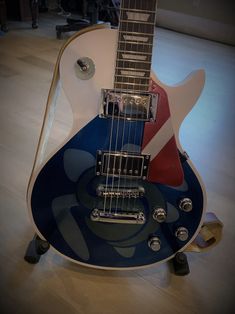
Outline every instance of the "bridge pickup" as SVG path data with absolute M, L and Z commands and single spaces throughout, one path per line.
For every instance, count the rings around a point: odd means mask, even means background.
M 144 181 L 147 177 L 148 169 L 150 159 L 150 155 L 139 154 L 135 154 L 124 152 L 114 152 L 98 151 L 96 161 L 96 175 L 111 176 L 121 178 L 143 179 Z
M 130 120 L 149 121 L 156 121 L 157 104 L 158 96 L 154 94 L 147 92 L 138 93 L 126 92 L 122 92 L 119 90 L 102 89 L 102 99 L 100 113 L 100 117 L 111 118 L 118 118 Z
M 145 189 L 142 187 L 116 187 L 101 185 L 99 185 L 96 191 L 98 196 L 102 197 L 123 198 L 138 198 L 143 197 L 145 193 Z
M 141 211 L 129 212 L 122 212 L 120 211 L 110 212 L 94 208 L 90 215 L 91 220 L 97 222 L 111 223 L 128 224 L 144 224 L 146 220 L 145 214 Z

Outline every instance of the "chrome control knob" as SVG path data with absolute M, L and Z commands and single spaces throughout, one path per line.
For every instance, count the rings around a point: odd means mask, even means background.
M 93 77 L 95 73 L 95 65 L 93 61 L 93 60 L 88 57 L 82 57 L 76 61 L 76 64 L 75 71 L 78 78 L 83 80 L 87 80 Z
M 88 71 L 89 67 L 89 65 L 82 60 L 84 59 L 78 59 L 77 62 L 78 66 L 80 67 L 81 71 L 86 72 L 84 71 Z
M 167 215 L 165 209 L 161 208 L 158 208 L 154 209 L 153 213 L 152 217 L 153 215 L 153 219 L 160 223 L 164 222 L 166 219 Z
M 188 212 L 192 211 L 193 207 L 193 204 L 191 199 L 189 198 L 184 198 L 180 200 L 179 204 L 179 208 L 183 211 Z
M 188 229 L 184 227 L 180 227 L 176 230 L 175 235 L 180 241 L 185 241 L 187 240 L 189 235 L 188 233 Z
M 160 250 L 161 246 L 161 243 L 160 239 L 156 236 L 151 237 L 148 241 L 148 245 L 150 249 L 156 252 Z

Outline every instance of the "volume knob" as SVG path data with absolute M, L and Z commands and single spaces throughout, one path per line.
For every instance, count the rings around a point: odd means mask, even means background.
M 76 66 L 75 69 L 77 77 L 78 77 L 83 80 L 87 80 L 93 77 L 95 73 L 95 65 L 93 61 L 93 60 L 88 57 L 81 57 L 83 58 L 79 58 L 76 62 Z
M 184 227 L 180 227 L 176 230 L 175 235 L 180 241 L 185 241 L 187 240 L 189 235 L 188 234 L 188 229 L 187 229 Z
M 148 241 L 148 245 L 150 249 L 156 252 L 160 250 L 161 246 L 161 243 L 160 239 L 156 236 L 151 237 Z
M 189 198 L 184 198 L 180 200 L 179 204 L 179 208 L 184 211 L 186 212 L 190 212 L 193 208 L 193 204 L 191 199 Z
M 160 223 L 164 222 L 166 219 L 167 215 L 165 209 L 161 208 L 156 208 L 155 210 L 154 208 L 153 215 L 153 219 Z

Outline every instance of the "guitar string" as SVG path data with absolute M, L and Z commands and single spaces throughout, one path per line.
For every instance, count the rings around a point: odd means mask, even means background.
M 136 133 L 138 125 L 138 114 L 139 108 L 134 103 L 134 108 L 136 116 L 131 124 L 133 128 L 132 129 L 132 137 L 133 147 L 137 147 L 136 138 Z M 137 160 L 134 158 L 132 158 L 131 167 L 132 172 L 131 185 L 131 190 L 134 191 L 135 187 L 136 185 L 137 187 L 137 180 L 135 177 L 135 173 L 134 164 L 135 164 Z M 138 78 L 136 73 L 137 68 L 137 62 L 135 62 L 134 65 L 134 73 L 133 78 L 134 76 L 133 83 L 133 91 L 132 89 L 133 94 L 136 94 L 136 85 L 140 82 L 137 82 L 141 80 Z M 136 17 L 137 16 L 133 17 L 132 26 L 132 32 L 137 31 L 137 34 L 140 33 L 140 28 L 139 24 L 137 24 L 138 26 L 136 30 L 134 25 L 135 25 L 134 21 Z M 134 43 L 131 43 L 131 51 L 136 51 L 138 55 L 139 51 L 140 53 L 139 49 L 140 45 L 137 40 L 136 48 L 134 48 Z M 131 201 L 131 198 L 129 198 L 129 202 L 128 203 L 132 202 L 133 205 L 132 208 L 133 210 L 136 206 L 136 197 L 135 199 Z M 140 8 L 138 7 L 138 3 L 135 1 L 135 9 L 140 9 L 143 11 L 142 3 L 140 3 Z M 137 163 L 137 168 L 138 166 L 138 162 Z M 135 163 L 134 163 L 134 159 L 135 159 Z
M 127 158 L 126 156 L 125 164 L 125 168 L 127 172 L 123 179 L 124 183 L 123 185 L 124 191 L 124 192 L 121 198 L 121 208 L 124 208 L 124 203 L 126 198 L 125 195 L 125 189 L 129 190 L 131 184 L 127 184 L 128 168 L 129 163 L 128 162 L 128 156 L 130 152 L 130 148 L 129 143 L 130 145 L 130 132 L 132 124 L 132 122 L 128 120 L 127 127 L 126 129 L 126 118 L 129 114 L 131 118 L 132 116 L 132 104 L 130 112 L 131 113 L 127 112 L 128 107 L 125 108 L 124 115 L 124 119 L 122 143 L 122 147 L 124 147 L 124 142 L 126 142 Z M 126 33 L 130 34 L 130 29 L 128 20 L 127 19 L 125 29 Z M 128 39 L 125 39 L 124 48 L 124 52 L 128 52 L 127 48 L 128 44 L 127 43 Z M 129 0 L 127 5 L 126 8 L 131 8 L 132 6 L 131 4 L 132 0 Z M 126 77 L 125 83 L 131 83 L 130 78 Z M 130 90 L 129 85 L 126 85 L 127 95 L 129 90 Z M 129 198 L 127 203 L 127 207 L 129 208 L 130 198 Z M 125 8 L 126 14 L 126 18 L 128 19 L 128 16 L 127 11 Z M 133 28 L 132 30 L 131 34 L 132 32 L 133 34 Z M 129 66 L 129 62 L 128 60 L 128 64 Z M 129 67 L 126 68 L 129 69 Z
M 139 148 L 139 153 L 141 153 L 142 144 L 144 132 L 145 123 L 141 126 L 142 132 L 141 132 L 137 134 L 138 126 L 139 125 L 138 120 L 136 120 L 135 127 L 134 138 L 134 142 Z M 137 51 L 141 53 L 139 54 L 146 53 L 147 57 L 149 52 L 150 54 L 151 52 L 150 58 L 151 59 L 147 61 L 151 61 L 153 46 L 153 42 L 151 42 L 150 41 L 150 37 L 152 41 L 153 37 L 149 36 L 149 41 L 150 44 L 151 45 L 144 45 L 144 43 L 138 43 Z M 144 17 L 143 19 L 146 23 L 139 23 L 138 26 L 138 33 L 144 32 L 142 33 L 153 35 L 154 31 L 154 27 L 149 24 L 148 25 L 148 20 L 145 21 Z M 140 109 L 143 109 L 140 113 L 138 109 L 136 114 L 140 114 L 140 118 L 143 122 L 144 119 L 146 114 L 149 114 L 149 109 L 148 107 L 146 112 L 141 104 Z M 155 6 L 155 10 L 154 19 L 155 21 L 156 9 L 156 1 L 154 0 L 150 4 L 149 10 L 153 12 Z M 140 167 L 143 161 L 142 161 L 140 157 L 136 162 L 137 167 L 132 171 L 138 170 L 136 171 L 140 170 Z M 135 183 L 134 186 L 138 187 L 139 178 L 134 178 L 133 182 Z M 144 4 L 142 0 L 140 2 L 140 6 L 142 10 L 142 13 L 144 13 Z M 141 82 L 145 83 L 145 81 L 140 78 L 134 81 L 140 84 L 143 83 Z M 152 17 L 150 12 L 148 18 L 149 19 L 149 23 L 152 23 Z M 136 208 L 137 197 L 136 199 L 135 197 L 133 207 Z M 144 92 L 148 92 L 149 90 L 149 86 L 145 88 L 144 87 Z M 148 84 L 150 84 L 150 75 L 146 78 L 148 78 Z M 136 68 L 134 69 L 138 69 L 137 63 L 136 62 Z M 151 71 L 151 64 L 148 70 Z M 141 22 L 142 22 L 142 19 L 140 18 Z M 145 67 L 145 71 L 147 71 L 146 69 Z M 146 75 L 144 75 L 145 79 Z
M 133 122 L 133 142 L 137 149 L 138 146 L 138 153 L 142 154 L 141 153 L 142 133 L 144 132 L 144 128 L 140 121 L 144 121 L 145 114 L 144 109 L 141 113 L 141 104 L 135 105 L 136 115 L 135 119 Z M 142 21 L 141 17 L 143 17 L 144 11 L 144 4 L 141 0 L 138 4 L 138 8 L 135 1 L 135 8 L 140 11 L 139 16 L 139 23 L 137 24 L 133 23 L 133 29 L 138 34 L 143 33 L 147 33 L 146 28 L 147 30 L 147 24 L 141 23 Z M 132 168 L 133 174 L 131 182 L 133 191 L 136 187 L 138 191 L 139 182 L 138 173 L 140 171 L 142 160 L 143 159 L 139 158 L 132 161 Z M 136 40 L 136 44 L 132 43 L 132 48 L 131 50 L 135 51 L 141 55 L 146 52 L 145 47 L 143 42 Z M 137 75 L 138 69 L 138 64 L 139 63 L 135 62 L 134 69 L 135 74 L 134 81 L 133 90 L 136 90 L 135 86 L 142 86 L 142 82 L 145 82 Z M 131 207 L 137 209 L 136 204 L 137 200 L 139 197 L 138 192 L 132 203 L 134 205 Z M 139 95 L 146 91 L 144 87 L 143 90 L 139 87 L 138 90 L 140 90 Z M 134 25 L 138 25 L 136 29 L 134 29 Z M 136 48 L 134 50 L 133 48 L 135 44 Z
M 110 133 L 109 147 L 107 155 L 108 155 L 108 161 L 106 171 L 105 188 L 104 202 L 103 209 L 104 214 L 106 211 L 107 194 L 108 188 L 109 175 L 110 163 L 111 154 L 112 142 L 113 133 L 114 115 L 114 107 L 112 110 L 111 124 Z M 106 161 L 104 157 L 103 163 L 106 163 Z M 107 111 L 107 108 L 106 109 Z
M 147 14 L 146 16 L 146 20 L 145 20 L 145 16 L 143 14 L 143 20 L 146 23 L 140 23 L 139 26 L 139 30 L 140 34 L 142 32 L 149 35 L 152 35 L 151 25 L 147 22 L 151 23 L 152 19 L 151 13 L 149 13 L 149 17 Z M 146 43 L 142 42 L 142 45 L 139 45 L 140 47 L 139 51 L 145 53 L 147 57 L 145 58 L 148 59 L 149 57 L 148 53 L 152 53 L 151 47 L 151 36 L 148 36 L 148 42 L 150 45 L 146 45 L 147 41 Z M 140 148 L 140 154 L 142 150 L 142 145 L 144 133 L 145 125 L 148 122 L 144 122 L 142 126 L 142 131 L 138 142 L 138 136 L 137 139 L 138 145 Z M 149 107 L 145 108 L 142 104 L 141 106 L 142 111 L 141 116 L 142 120 L 144 120 L 149 114 Z M 148 65 L 144 68 L 146 75 L 143 75 L 145 79 L 147 75 L 148 81 L 148 85 L 150 76 L 146 74 L 148 70 L 149 71 L 151 67 L 151 66 Z M 149 11 L 152 11 L 152 5 L 154 4 L 155 0 L 151 0 L 154 2 L 148 3 L 149 7 L 146 8 L 146 10 L 145 15 L 149 8 Z M 144 160 L 139 159 L 137 162 L 138 168 L 138 169 L 142 168 L 141 163 L 143 166 Z M 148 86 L 144 87 L 144 92 L 148 92 L 149 90 L 149 86 L 147 87 Z M 142 0 L 141 1 L 141 6 L 144 11 L 144 4 Z M 139 83 L 144 83 L 147 81 L 139 79 Z M 136 203 L 135 201 L 134 205 L 134 207 Z
M 105 185 L 104 192 L 105 193 L 104 198 L 103 211 L 105 214 L 106 210 L 107 200 L 108 198 L 109 204 L 109 212 L 111 211 L 112 197 L 110 199 L 108 195 L 109 189 L 108 190 L 109 185 L 110 177 L 109 179 L 110 173 L 110 165 L 112 149 L 113 132 L 115 115 L 115 107 L 113 104 L 112 109 L 111 122 L 110 133 L 109 148 L 107 153 L 108 157 L 108 162 L 105 160 L 102 161 L 105 163 L 107 162 L 106 173 Z M 117 68 L 118 56 L 118 52 L 117 50 L 116 57 L 116 65 L 114 75 L 115 75 L 116 70 Z M 116 89 L 115 80 L 116 82 L 115 76 L 114 77 L 114 96 L 116 93 Z M 120 29 L 120 24 L 119 22 L 118 29 L 118 41 L 119 43 Z M 107 103 L 106 109 L 108 112 L 105 113 L 109 115 L 109 107 Z M 114 168 L 115 164 L 115 159 L 113 165 Z M 111 180 L 113 180 L 114 174 L 113 172 L 113 176 Z M 112 189 L 111 191 L 110 190 L 112 196 Z M 106 118 L 109 119 L 109 117 Z
M 135 208 L 136 202 L 136 197 L 133 202 L 133 196 L 132 198 L 131 191 L 135 192 L 134 191 L 134 190 L 137 185 L 137 180 L 135 177 L 135 171 L 134 164 L 136 164 L 136 160 L 134 156 L 137 153 L 136 150 L 137 145 L 136 140 L 136 132 L 138 125 L 138 120 L 137 122 L 138 114 L 138 106 L 136 106 L 136 104 L 132 102 L 131 105 L 131 113 L 130 113 L 132 120 L 129 125 L 128 136 L 128 143 L 131 145 L 132 149 L 133 156 L 131 160 L 131 166 L 129 162 L 131 173 L 131 174 L 128 185 L 130 189 L 130 194 L 127 207 L 132 209 Z M 134 97 L 137 92 L 136 91 L 136 85 L 138 85 L 139 78 L 138 78 L 136 73 L 137 67 L 138 62 L 136 61 L 134 62 L 133 71 L 134 72 L 133 77 L 129 77 L 129 83 L 133 83 L 131 92 Z M 138 25 L 137 29 L 137 33 L 138 35 L 140 29 L 138 24 L 135 24 L 135 20 L 136 16 L 132 18 L 130 17 L 130 22 L 128 22 L 128 29 L 129 27 L 130 29 L 129 24 L 131 25 L 132 33 L 136 33 L 135 25 Z M 137 40 L 136 43 L 133 39 L 129 45 L 130 47 L 130 51 L 136 51 L 138 56 L 138 54 L 140 45 Z M 140 3 L 140 7 L 138 6 L 138 2 L 135 0 L 134 7 L 134 9 L 142 10 L 143 8 L 142 3 Z M 137 169 L 138 167 L 138 159 L 137 161 Z
M 117 213 L 118 207 L 119 205 L 120 207 L 120 200 L 119 195 L 120 191 L 121 179 L 121 174 L 122 168 L 121 170 L 122 162 L 122 156 L 120 156 L 119 163 L 119 167 L 120 171 L 118 174 L 116 191 L 117 191 L 115 206 L 115 213 Z M 121 140 L 120 143 L 120 149 L 121 151 L 124 145 L 125 130 L 126 120 L 126 114 L 124 109 L 122 120 Z M 123 31 L 123 25 L 122 21 L 124 17 L 124 0 L 122 0 L 120 4 L 120 16 L 119 16 L 121 28 Z M 122 94 L 124 86 L 123 77 L 122 74 L 117 81 L 119 83 L 120 87 L 120 91 Z M 120 32 L 119 36 L 118 49 L 121 50 L 122 41 L 122 37 L 124 37 L 123 33 L 121 34 Z M 124 107 L 124 103 L 121 103 L 121 108 L 119 108 L 118 118 L 120 119 L 121 111 Z M 126 43 L 124 43 L 124 52 L 126 49 Z M 121 61 L 123 67 L 124 62 L 125 61 Z M 117 69 L 117 74 L 119 71 L 119 69 Z M 121 55 L 120 51 L 118 55 Z M 120 68 L 120 73 L 122 73 L 121 70 Z M 123 68 L 122 67 L 118 67 L 121 68 Z
M 109 213 L 112 213 L 113 199 L 113 197 L 115 201 L 115 179 L 117 175 L 116 173 L 115 174 L 117 168 L 116 165 L 116 161 L 119 160 L 120 163 L 120 157 L 118 160 L 115 153 L 113 160 L 112 165 L 113 167 L 112 171 L 111 183 L 112 181 L 110 190 L 111 194 L 109 198 Z M 119 82 L 116 78 L 116 76 L 118 72 L 118 66 L 117 68 L 118 63 L 119 47 L 121 40 L 121 33 L 120 31 L 122 26 L 120 21 L 119 20 L 118 35 L 117 50 L 116 59 L 116 63 L 114 81 L 114 95 L 118 95 L 118 90 L 120 89 L 116 87 Z M 115 115 L 114 115 L 116 132 L 115 146 L 113 151 L 116 153 L 119 151 L 118 148 L 119 129 L 120 127 L 120 109 L 118 105 L 118 96 L 117 99 L 117 104 L 114 102 L 113 107 L 115 112 L 115 106 L 117 105 L 117 107 L 118 113 L 116 118 L 115 120 Z M 122 2 L 121 0 L 120 7 L 122 7 Z M 119 177 L 121 175 L 119 174 L 118 174 Z M 116 213 L 117 209 L 115 209 Z
M 115 213 L 117 212 L 117 208 L 118 204 L 117 203 L 118 199 L 119 187 L 120 174 L 119 169 L 120 169 L 121 157 L 117 158 L 115 153 L 113 161 L 113 169 L 111 189 L 110 204 L 109 212 L 112 213 L 113 199 L 114 197 L 115 209 Z M 120 121 L 121 119 L 121 109 L 119 105 L 119 101 L 117 96 L 117 107 L 118 113 L 116 119 L 116 135 L 114 152 L 116 153 L 120 150 L 118 149 L 119 143 Z M 118 39 L 117 46 L 117 56 L 115 72 L 115 84 L 114 93 L 118 95 L 118 88 L 116 88 L 116 85 L 120 83 L 119 82 L 116 75 L 118 75 L 118 57 L 120 48 L 121 40 L 121 36 L 122 36 L 120 31 L 122 27 L 121 21 L 119 21 Z M 115 178 L 118 178 L 118 189 L 116 186 Z M 120 5 L 122 9 L 122 2 Z M 117 166 L 117 162 L 118 160 L 118 164 Z M 115 196 L 115 192 L 117 193 Z
M 141 147 L 140 149 L 141 140 L 140 138 L 138 143 L 138 137 L 136 140 L 137 134 L 137 129 L 140 122 L 138 122 L 139 116 L 139 111 L 140 107 L 137 103 L 136 110 L 137 110 L 136 115 L 137 113 L 136 121 L 134 121 L 134 137 L 133 142 L 137 149 L 138 146 L 138 153 L 141 153 Z M 135 162 L 135 166 L 134 168 L 134 163 L 132 163 L 132 168 L 135 175 L 135 171 L 139 172 L 139 157 Z M 133 185 L 133 189 L 138 187 L 138 179 L 134 177 L 134 180 L 132 181 Z M 137 52 L 141 54 L 141 42 L 137 42 L 136 48 Z M 144 11 L 144 7 L 142 1 L 140 1 L 140 4 L 141 12 L 139 16 L 139 20 L 141 15 Z M 136 75 L 136 79 L 135 77 L 134 82 L 135 84 L 139 84 L 141 83 L 141 79 L 139 78 L 137 78 L 137 74 Z M 134 198 L 133 207 L 136 211 L 136 201 L 137 203 L 138 194 L 137 193 L 137 197 Z M 140 23 L 138 23 L 138 27 L 137 32 L 139 35 L 141 32 L 141 30 Z M 135 73 L 139 72 L 136 70 L 138 69 L 137 62 L 135 64 Z M 142 114 L 141 116 L 141 120 L 143 118 Z M 141 95 L 141 92 L 138 93 Z
M 114 155 L 112 162 L 113 169 L 112 178 L 111 192 L 112 192 L 113 192 L 115 176 L 115 168 L 120 169 L 121 169 L 121 163 L 122 157 L 120 157 L 118 167 L 116 167 L 116 155 Z M 120 122 L 120 114 L 121 110 L 118 111 L 118 116 L 116 129 L 116 133 L 115 150 L 113 151 L 117 151 L 118 140 L 119 136 Z M 115 107 L 113 105 L 112 116 L 112 122 L 110 140 L 109 153 L 112 151 L 111 147 L 112 145 L 113 127 L 115 115 L 114 112 Z M 106 193 L 107 191 L 108 185 L 108 180 L 110 164 L 111 155 L 109 154 L 108 161 L 106 181 Z M 124 119 L 122 137 L 122 148 L 123 146 L 125 134 L 125 129 L 126 113 L 124 109 Z M 138 124 L 136 120 L 135 122 L 134 133 L 134 146 L 136 143 L 136 132 Z M 131 127 L 134 124 L 130 123 L 129 122 L 128 137 L 128 143 L 130 140 Z M 121 175 L 119 171 L 118 176 L 118 184 L 117 193 L 119 193 Z M 111 193 L 110 200 L 110 210 L 111 212 L 113 194 Z M 119 40 L 121 35 L 119 31 L 118 43 L 118 48 L 120 48 L 120 44 Z M 146 48 L 143 43 L 142 48 L 143 52 L 144 52 Z M 135 71 L 137 68 L 137 62 L 135 62 L 134 67 Z M 116 199 L 116 209 L 117 211 L 118 196 Z M 126 47 L 127 45 L 125 41 L 124 47 L 124 51 L 126 51 Z M 132 34 L 134 30 L 134 22 L 132 25 Z M 132 170 L 134 170 L 133 168 L 133 164 L 134 158 L 132 158 Z M 140 32 L 141 29 L 140 26 L 140 22 L 138 26 Z M 136 83 L 137 78 L 134 78 L 134 83 Z M 139 168 L 140 159 L 137 162 Z M 131 114 L 130 114 L 132 117 L 132 104 L 131 107 Z M 140 46 L 138 42 L 137 44 L 137 49 L 138 51 L 138 46 Z M 129 1 L 128 6 L 129 8 L 130 6 L 130 0 Z M 141 0 L 141 7 L 143 7 L 143 4 Z M 121 89 L 123 89 L 123 84 L 121 84 Z M 135 86 L 133 83 L 133 91 L 135 90 L 134 86 Z M 131 47 L 133 48 L 133 43 L 131 43 Z M 142 114 L 142 119 L 144 115 L 144 111 Z M 139 145 L 140 147 L 141 141 L 141 136 Z M 122 12 L 121 10 L 121 17 L 123 17 Z M 147 24 L 144 24 L 145 28 L 146 28 Z M 105 202 L 104 202 L 106 205 L 106 197 L 105 198 Z M 136 7 L 136 0 L 135 2 L 135 9 Z M 119 29 L 120 31 L 120 22 L 119 24 Z M 116 61 L 116 68 L 117 66 L 117 59 Z M 123 78 L 121 75 L 121 80 L 123 80 Z M 118 79 L 116 83 L 119 83 Z M 130 83 L 130 79 L 128 79 L 129 81 L 128 82 Z M 127 162 L 128 157 L 125 161 Z M 105 192 L 105 197 L 107 194 L 107 193 L 106 194 Z M 124 199 L 124 195 L 123 193 L 123 197 Z M 140 78 L 139 81 L 141 82 Z M 121 7 L 122 9 L 122 4 Z M 104 207 L 105 209 L 105 204 Z
M 114 196 L 114 200 L 116 199 L 115 209 L 115 213 L 117 212 L 119 197 L 118 197 L 120 190 L 121 171 L 121 167 L 122 157 L 120 157 L 118 160 L 114 154 L 113 163 L 112 183 L 111 185 L 110 206 L 109 210 L 111 214 L 112 210 L 113 198 Z M 117 120 L 116 133 L 115 147 L 114 151 L 117 152 L 119 151 L 118 147 L 119 145 L 121 149 L 123 146 L 123 140 L 120 142 L 122 142 L 121 146 L 118 144 L 120 144 L 119 137 L 120 129 L 120 125 L 124 124 L 122 132 L 122 139 L 124 139 L 125 135 L 125 127 L 126 115 L 124 111 L 124 116 L 122 120 L 121 114 L 123 106 L 123 104 L 121 104 L 121 105 L 118 109 L 118 114 L 116 120 Z M 122 75 L 118 80 L 116 76 L 119 70 L 117 69 L 117 65 L 119 61 L 119 60 L 116 61 L 115 78 L 115 87 L 114 92 L 118 94 L 119 90 L 122 94 L 123 88 L 123 79 Z M 122 34 L 120 32 L 123 26 L 122 21 L 119 22 L 118 41 L 118 50 L 119 50 L 121 43 L 121 38 Z M 120 11 L 122 16 L 123 11 L 122 10 L 122 9 L 124 1 L 121 1 L 120 8 L 121 6 L 121 10 Z M 116 88 L 116 85 L 120 85 L 120 88 Z M 117 58 L 118 60 L 118 55 L 120 55 L 120 51 L 117 54 Z M 117 169 L 116 174 L 115 173 L 115 168 Z M 125 45 L 124 47 L 124 51 L 126 49 Z M 116 177 L 117 179 L 115 184 L 115 181 Z M 117 159 L 118 161 L 118 166 L 117 163 Z M 115 195 L 115 191 L 116 193 L 116 198 Z M 121 82 L 120 80 L 121 77 Z M 122 123 L 119 122 L 121 121 Z
M 136 136 L 137 132 L 136 131 L 138 127 L 138 123 L 136 119 L 135 121 L 133 121 L 129 122 L 128 127 L 129 125 L 128 132 L 128 143 L 132 142 L 132 145 L 136 146 Z M 130 48 L 128 49 L 131 51 L 135 51 L 134 47 L 136 44 L 136 52 L 140 52 L 138 47 L 140 47 L 140 45 L 137 40 L 137 42 L 138 43 L 134 42 L 129 43 Z M 134 76 L 134 82 L 131 82 L 131 78 L 127 78 L 127 82 L 131 84 L 132 86 L 132 92 L 134 95 L 135 87 L 135 82 L 136 84 L 138 79 Z M 130 184 L 129 185 L 130 190 L 136 186 L 137 186 L 137 179 L 134 178 L 133 174 L 132 173 L 132 179 Z M 132 35 L 134 31 L 134 25 L 135 25 L 131 20 L 129 24 L 129 22 L 127 22 L 127 27 L 128 31 L 132 30 Z M 137 68 L 138 70 L 138 64 L 136 61 L 132 63 L 132 67 L 134 70 L 135 73 Z M 131 169 L 133 172 L 134 168 L 134 157 L 131 162 Z M 133 107 L 133 105 L 131 105 L 131 111 L 130 115 L 132 118 Z M 126 182 L 128 182 L 127 181 L 126 177 L 124 180 L 125 182 L 124 186 L 128 186 Z M 123 206 L 124 198 L 125 198 L 123 194 L 122 201 L 122 208 Z M 130 198 L 129 196 L 128 207 L 130 207 Z M 137 4 L 135 0 L 135 3 L 134 8 L 137 8 Z M 139 166 L 139 159 L 137 162 L 137 169 Z M 129 0 L 129 4 L 128 7 L 131 8 L 131 4 Z M 126 169 L 127 167 L 127 163 L 128 157 L 126 160 Z M 141 8 L 143 8 L 143 3 L 141 3 Z M 133 136 L 133 131 L 134 133 L 134 139 Z M 130 25 L 132 25 L 131 27 L 130 29 Z M 138 27 L 139 29 L 140 31 L 140 27 Z M 138 115 L 138 111 L 137 109 L 137 113 Z
M 121 127 L 119 122 L 118 129 L 123 128 L 122 129 L 120 133 L 121 135 L 121 139 L 119 140 L 118 138 L 119 134 L 119 130 L 118 130 L 117 135 L 117 143 L 119 142 L 120 149 L 123 151 L 125 136 L 127 115 L 125 110 L 124 110 L 122 114 L 124 116 L 120 118 L 122 109 L 124 108 L 125 109 L 124 104 L 122 102 L 118 115 L 118 119 L 121 119 Z M 121 169 L 123 159 L 120 155 L 118 169 L 120 172 L 118 171 L 116 187 L 115 186 L 117 195 L 116 196 L 115 213 L 117 213 L 118 207 L 119 205 L 120 207 L 120 202 L 119 193 L 122 194 L 120 191 L 121 180 L 122 176 L 121 173 L 122 167 Z M 117 84 L 119 84 L 120 88 L 120 92 L 123 93 L 124 91 L 124 84 L 123 79 L 124 81 L 124 77 L 122 74 L 117 80 Z M 124 6 L 124 1 L 121 1 L 120 20 L 120 24 L 122 31 L 124 26 L 122 20 L 124 14 L 124 10 L 122 9 Z M 118 48 L 120 48 L 122 44 L 122 40 L 123 34 L 120 33 L 119 37 L 120 41 L 118 43 Z M 124 53 L 126 50 L 126 42 L 124 42 L 124 48 L 123 46 Z M 120 62 L 122 62 L 122 67 L 124 64 L 124 59 Z M 127 166 L 127 158 L 126 160 L 126 164 L 124 170 Z M 121 208 L 123 208 L 123 204 L 122 203 Z M 129 7 L 130 3 L 126 6 Z M 124 198 L 124 192 L 122 197 Z M 119 51 L 119 55 L 121 54 Z
M 118 187 L 117 189 L 120 194 L 120 199 L 119 196 L 116 200 L 116 212 L 117 210 L 118 205 L 122 208 L 124 207 L 125 193 L 126 182 L 125 171 L 123 180 L 121 174 L 119 175 L 118 180 Z M 121 147 L 122 151 L 125 146 L 125 142 L 126 134 L 128 131 L 129 121 L 127 124 L 127 118 L 128 114 L 126 110 L 125 104 L 122 104 L 124 110 L 123 113 L 123 120 L 121 142 Z M 125 8 L 126 9 L 122 9 L 121 16 L 122 17 L 120 18 L 125 20 L 125 14 L 127 17 L 127 8 L 130 8 L 131 4 L 131 0 L 129 0 L 127 5 L 126 3 Z M 121 169 L 122 165 L 127 172 L 128 164 L 128 158 L 127 156 L 125 160 L 125 164 L 124 166 L 123 159 L 121 156 L 120 161 L 120 169 Z M 125 87 L 124 80 L 124 75 L 125 74 L 121 75 L 121 90 L 125 93 L 129 89 Z M 123 50 L 125 54 L 127 51 L 127 41 L 122 32 L 122 36 L 124 39 Z M 121 68 L 123 69 L 127 68 L 123 65 L 126 64 L 126 66 L 128 61 L 124 61 L 124 57 L 123 59 Z M 120 192 L 120 186 L 121 182 L 124 182 L 123 185 L 122 189 L 123 193 L 121 193 Z M 122 22 L 122 28 L 124 32 L 124 25 Z M 123 4 L 122 8 L 124 7 L 124 2 L 123 0 Z M 126 27 L 125 29 L 125 30 L 127 34 Z M 127 153 L 128 155 L 128 151 L 127 149 Z

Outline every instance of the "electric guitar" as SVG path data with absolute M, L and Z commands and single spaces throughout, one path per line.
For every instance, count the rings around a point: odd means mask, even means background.
M 99 25 L 80 32 L 64 47 L 58 60 L 61 85 L 72 107 L 74 119 L 72 130 L 66 143 L 58 148 L 52 157 L 34 171 L 29 184 L 28 193 L 28 202 L 32 220 L 38 235 L 49 242 L 56 251 L 72 261 L 88 266 L 107 269 L 127 269 L 145 266 L 173 258 L 177 252 L 183 251 L 192 242 L 199 232 L 205 210 L 205 191 L 200 177 L 179 143 L 179 129 L 182 122 L 197 100 L 204 86 L 204 70 L 199 70 L 194 72 L 182 83 L 174 87 L 167 86 L 160 82 L 151 70 L 151 63 L 156 11 L 156 0 L 121 0 L 119 30 Z

